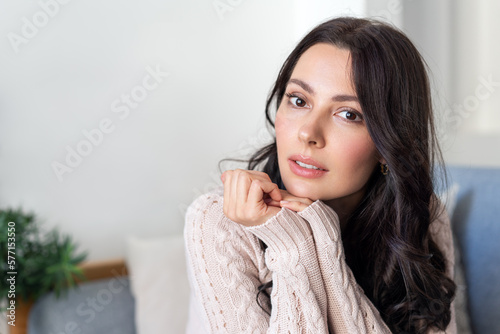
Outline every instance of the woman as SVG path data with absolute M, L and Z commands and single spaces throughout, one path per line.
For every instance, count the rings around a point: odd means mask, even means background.
M 275 141 L 259 151 L 250 159 L 249 170 L 225 171 L 222 176 L 224 188 L 198 198 L 187 211 L 185 231 L 189 275 L 193 291 L 188 332 L 233 333 L 419 333 L 456 332 L 451 302 L 455 291 L 453 280 L 453 249 L 449 221 L 435 195 L 433 177 L 434 157 L 440 157 L 434 132 L 428 79 L 423 61 L 417 50 L 404 34 L 383 23 L 355 18 L 337 18 L 317 26 L 297 45 L 283 65 L 266 104 L 267 121 L 275 128 Z M 270 108 L 275 100 L 277 108 L 275 118 Z

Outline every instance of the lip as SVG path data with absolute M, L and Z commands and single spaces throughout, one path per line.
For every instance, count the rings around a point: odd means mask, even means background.
M 328 171 L 323 165 L 311 158 L 306 156 L 300 155 L 293 155 L 288 158 L 288 162 L 291 170 L 296 175 L 307 178 L 317 178 L 325 175 Z M 315 169 L 310 169 L 299 166 L 295 161 L 300 161 L 300 162 L 320 168 L 319 170 Z

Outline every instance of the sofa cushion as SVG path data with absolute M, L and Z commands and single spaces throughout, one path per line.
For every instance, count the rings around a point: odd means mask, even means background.
M 464 265 L 464 273 L 467 289 L 467 294 L 472 328 L 475 333 L 487 334 L 500 333 L 500 319 L 497 314 L 500 308 L 500 249 L 498 240 L 500 240 L 500 169 L 490 169 L 466 167 L 453 167 L 448 169 L 451 182 L 459 184 L 459 191 L 455 208 L 452 219 L 452 226 L 457 239 Z
M 66 295 L 57 299 L 53 293 L 48 293 L 36 301 L 30 312 L 28 322 L 28 334 L 102 333 L 113 334 L 135 334 L 134 311 L 134 300 L 129 290 L 130 283 L 127 277 L 114 277 L 114 278 L 82 283 L 78 287 L 70 289 Z

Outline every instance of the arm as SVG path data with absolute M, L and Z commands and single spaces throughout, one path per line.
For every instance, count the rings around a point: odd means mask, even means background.
M 365 295 L 345 261 L 344 252 L 341 241 L 340 227 L 336 213 L 321 201 L 317 201 L 298 214 L 309 222 L 315 240 L 319 263 L 328 295 L 328 314 L 329 328 L 336 333 L 391 333 L 381 317 L 378 311 Z M 447 262 L 446 274 L 452 278 L 454 261 L 453 242 L 449 219 L 444 209 L 442 215 L 431 224 L 430 230 L 433 238 L 443 252 Z M 457 334 L 455 319 L 454 304 L 451 304 L 451 321 L 446 330 L 447 334 Z M 438 334 L 443 332 L 430 329 L 429 334 Z
M 272 273 L 273 285 L 271 298 L 272 308 L 269 333 L 328 333 L 327 316 L 327 296 L 316 253 L 315 244 L 309 224 L 294 212 L 283 208 L 278 214 L 261 225 L 246 228 L 265 243 L 268 247 L 265 256 L 266 265 Z
M 280 332 L 327 333 L 326 322 L 326 296 L 319 269 L 314 253 L 314 243 L 309 227 L 305 221 L 289 210 L 281 210 L 279 214 L 261 226 L 246 228 L 226 218 L 222 209 L 222 197 L 218 195 L 206 195 L 197 200 L 189 209 L 186 215 L 185 236 L 187 251 L 187 259 L 191 285 L 206 318 L 206 326 L 210 333 L 273 333 Z M 272 272 L 273 286 L 271 319 L 256 302 L 258 286 L 270 280 L 269 268 Z M 263 253 L 256 235 L 261 235 L 269 248 L 264 263 Z M 308 249 L 306 253 L 299 255 L 298 249 Z
M 240 227 L 227 219 L 222 212 L 222 197 L 215 194 L 201 196 L 187 209 L 184 233 L 188 273 L 192 291 L 204 316 L 206 330 L 210 333 L 264 333 L 267 327 L 268 315 L 256 304 L 257 288 L 261 283 L 259 273 L 264 265 L 256 260 L 256 243 L 248 238 Z
M 382 319 L 378 311 L 364 293 L 356 281 L 350 269 L 345 261 L 344 252 L 341 240 L 339 220 L 335 212 L 321 201 L 316 201 L 304 210 L 298 213 L 302 218 L 308 221 L 313 233 L 320 268 L 328 297 L 328 324 L 331 331 L 337 333 L 391 333 Z

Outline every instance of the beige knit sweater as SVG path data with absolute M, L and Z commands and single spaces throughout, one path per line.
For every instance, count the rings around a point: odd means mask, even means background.
M 191 287 L 190 314 L 187 333 L 343 333 L 390 333 L 378 311 L 364 294 L 345 261 L 338 218 L 335 212 L 321 201 L 317 201 L 301 212 L 297 213 L 283 208 L 276 216 L 259 226 L 245 227 L 226 218 L 223 212 L 223 189 L 198 197 L 189 208 L 186 215 L 185 236 L 188 271 Z M 452 237 L 448 217 L 442 217 L 431 224 L 433 238 L 441 248 L 448 262 L 447 274 L 453 277 L 453 248 Z M 270 317 L 256 302 L 258 286 L 273 280 L 271 296 L 272 309 Z M 454 313 L 452 308 L 452 320 L 446 333 L 456 333 Z M 265 252 L 261 249 L 259 238 L 269 247 Z M 265 296 L 261 294 L 261 304 L 266 307 Z

